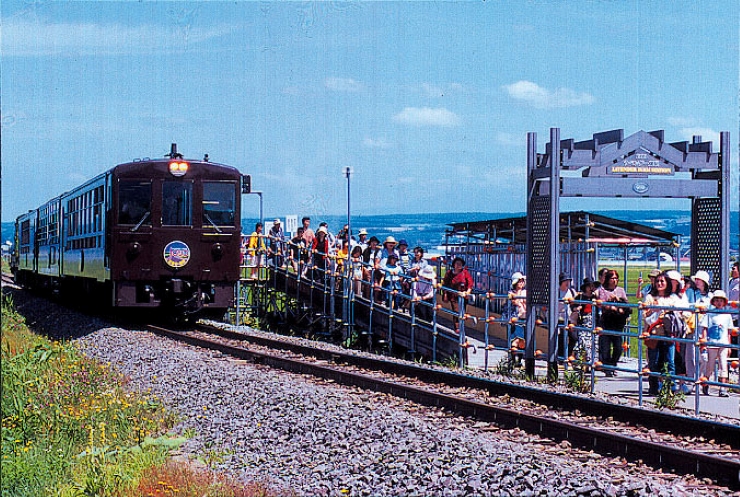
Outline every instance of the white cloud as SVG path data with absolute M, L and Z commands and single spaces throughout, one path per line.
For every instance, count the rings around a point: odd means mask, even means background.
M 11 19 L 2 24 L 3 56 L 97 55 L 108 55 L 182 51 L 197 43 L 220 36 L 232 31 L 232 27 L 220 26 L 204 29 L 196 23 L 191 25 L 162 27 L 154 24 L 146 25 L 128 26 L 117 24 L 32 22 L 20 19 Z M 168 30 L 175 30 L 176 37 Z
M 694 118 L 690 118 L 675 116 L 673 117 L 667 117 L 667 121 L 670 125 L 678 127 L 687 127 L 696 126 L 697 122 Z
M 457 126 L 460 122 L 460 118 L 454 113 L 444 108 L 432 108 L 426 107 L 420 108 L 410 107 L 406 107 L 399 113 L 394 116 L 393 120 L 400 123 L 418 126 Z
M 363 87 L 362 83 L 356 81 L 350 78 L 345 78 L 331 77 L 324 80 L 324 86 L 328 89 L 336 91 L 345 92 L 357 92 L 362 91 Z
M 512 98 L 523 101 L 536 108 L 546 109 L 553 108 L 560 108 L 583 105 L 588 105 L 595 102 L 595 98 L 591 95 L 587 93 L 580 93 L 568 88 L 559 88 L 555 90 L 551 90 L 529 81 L 523 80 L 509 85 L 505 85 L 502 87 Z
M 699 127 L 687 127 L 679 129 L 680 136 L 685 140 L 691 142 L 695 135 L 701 136 L 703 142 L 712 141 L 715 151 L 718 150 L 719 144 L 719 132 L 709 128 Z
M 366 148 L 388 149 L 392 148 L 392 144 L 383 137 L 377 138 L 365 137 L 363 140 L 363 146 L 368 147 Z

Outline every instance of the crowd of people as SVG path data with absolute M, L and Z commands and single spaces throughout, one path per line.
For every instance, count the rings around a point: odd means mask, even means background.
M 284 234 L 280 220 L 276 218 L 267 235 L 263 235 L 263 227 L 259 222 L 250 236 L 245 238 L 242 246 L 243 262 L 248 268 L 248 277 L 254 277 L 260 266 L 290 267 L 304 278 L 322 280 L 329 274 L 349 273 L 354 294 L 403 312 L 414 302 L 419 319 L 431 321 L 439 289 L 437 268 L 424 258 L 424 249 L 418 246 L 409 251 L 408 241 L 388 236 L 382 241 L 361 228 L 355 240 L 345 225 L 335 236 L 323 222 L 314 233 L 310 217 L 304 217 L 294 236 L 288 240 Z M 737 342 L 738 315 L 725 312 L 729 302 L 740 301 L 740 272 L 737 261 L 732 267 L 727 294 L 722 290 L 711 291 L 711 275 L 701 270 L 689 278 L 675 270 L 663 271 L 654 268 L 649 274 L 647 284 L 639 277 L 636 296 L 643 306 L 641 316 L 647 353 L 647 366 L 652 373 L 649 378 L 649 395 L 657 395 L 661 386 L 660 374 L 690 378 L 711 378 L 716 364 L 720 384 L 728 381 L 727 359 Z M 586 277 L 576 291 L 571 277 L 559 274 L 559 293 L 558 324 L 562 331 L 558 344 L 558 356 L 573 360 L 580 331 L 600 328 L 598 340 L 598 360 L 608 377 L 618 374 L 618 365 L 624 350 L 626 330 L 633 310 L 617 270 L 601 268 L 596 281 Z M 474 289 L 474 282 L 463 258 L 455 256 L 441 282 L 441 299 L 448 304 L 455 331 L 459 333 L 458 316 L 466 313 L 464 307 Z M 524 326 L 528 312 L 526 298 L 526 276 L 519 271 L 512 274 L 509 294 L 512 349 L 522 351 L 524 347 Z M 678 381 L 673 387 L 688 393 L 695 387 L 691 382 Z M 709 394 L 709 387 L 701 381 L 703 394 Z M 720 388 L 719 395 L 726 396 L 726 389 Z M 515 361 L 520 362 L 521 354 L 514 354 Z
M 412 301 L 417 304 L 417 316 L 430 322 L 438 288 L 437 268 L 426 259 L 424 247 L 416 246 L 410 252 L 408 242 L 404 239 L 397 240 L 392 236 L 387 236 L 382 243 L 376 236 L 369 236 L 366 229 L 359 230 L 357 239 L 349 234 L 349 228 L 346 224 L 335 236 L 325 222 L 320 223 L 316 231 L 312 230 L 310 217 L 304 217 L 294 236 L 288 240 L 285 236 L 279 219 L 275 219 L 268 234 L 264 236 L 262 223 L 256 223 L 254 232 L 242 241 L 242 264 L 248 267 L 248 277 L 256 277 L 261 266 L 290 267 L 295 272 L 308 279 L 323 281 L 327 275 L 349 272 L 354 293 L 382 305 L 391 305 L 394 309 L 408 310 Z M 466 289 L 472 289 L 472 277 Z
M 637 299 L 642 303 L 643 337 L 647 350 L 647 366 L 650 374 L 648 395 L 658 395 L 661 385 L 661 374 L 699 380 L 704 395 L 709 395 L 710 387 L 704 382 L 712 377 L 716 367 L 718 383 L 728 383 L 728 359 L 731 353 L 737 355 L 737 347 L 738 313 L 728 313 L 728 303 L 740 301 L 740 268 L 737 262 L 732 265 L 727 294 L 721 289 L 711 291 L 711 276 L 701 269 L 689 278 L 674 270 L 663 271 L 655 269 L 648 274 L 649 282 L 643 286 L 642 276 L 638 280 Z M 578 330 L 585 331 L 600 327 L 598 342 L 599 363 L 604 366 L 606 377 L 618 374 L 618 363 L 624 350 L 625 332 L 634 306 L 630 305 L 626 291 L 619 284 L 619 274 L 615 269 L 601 268 L 596 282 L 586 277 L 580 286 L 580 292 L 576 292 L 572 285 L 572 279 L 564 274 L 560 275 L 558 318 L 561 331 L 557 355 L 573 360 L 574 349 L 579 339 Z M 509 296 L 515 307 L 515 322 L 511 344 L 514 349 L 524 349 L 523 320 L 527 317 L 526 298 L 526 277 L 518 272 L 513 274 Z M 697 385 L 689 381 L 677 381 L 671 387 L 690 394 Z M 727 396 L 726 388 L 720 387 L 719 396 Z

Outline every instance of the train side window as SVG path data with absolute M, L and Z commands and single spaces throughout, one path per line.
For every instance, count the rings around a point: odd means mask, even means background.
M 162 197 L 162 225 L 168 225 L 186 226 L 192 224 L 192 183 L 180 181 L 165 181 L 163 184 Z
M 150 181 L 125 180 L 121 180 L 119 184 L 119 201 L 118 224 L 151 224 L 151 206 L 152 190 Z
M 203 182 L 203 215 L 202 226 L 235 226 L 235 214 L 236 184 L 232 182 Z

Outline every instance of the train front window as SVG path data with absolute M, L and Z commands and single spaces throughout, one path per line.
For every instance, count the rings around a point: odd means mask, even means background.
M 146 225 L 151 225 L 151 217 L 152 191 L 151 182 L 138 180 L 121 180 L 119 184 L 119 201 L 118 224 Z
M 235 226 L 235 216 L 236 184 L 233 182 L 203 182 L 203 218 L 202 222 L 203 226 Z
M 162 225 L 168 225 L 186 226 L 192 224 L 192 183 L 179 181 L 165 181 L 163 185 L 162 200 Z

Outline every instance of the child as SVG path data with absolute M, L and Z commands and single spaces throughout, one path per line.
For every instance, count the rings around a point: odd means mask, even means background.
M 714 368 L 715 361 L 719 360 L 719 369 L 718 378 L 720 383 L 727 383 L 729 378 L 727 363 L 730 341 L 730 330 L 734 328 L 731 315 L 727 313 L 713 313 L 712 310 L 723 310 L 728 303 L 728 299 L 724 291 L 716 290 L 713 295 L 709 312 L 702 317 L 700 325 L 702 331 L 701 338 L 707 341 L 707 361 L 702 360 L 700 366 L 701 376 L 710 378 Z M 723 386 L 719 393 L 719 397 L 728 397 L 726 390 Z M 703 389 L 704 396 L 709 394 L 709 386 L 704 384 Z

